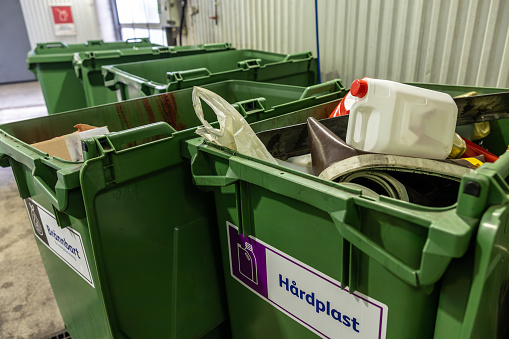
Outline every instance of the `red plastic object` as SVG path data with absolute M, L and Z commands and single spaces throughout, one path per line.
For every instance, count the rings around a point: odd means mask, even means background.
M 350 92 L 347 93 L 347 94 L 340 102 L 329 116 L 329 118 L 331 118 L 349 114 L 350 110 L 346 110 L 345 105 L 345 99 L 349 96 Z
M 362 79 L 357 79 L 353 81 L 350 91 L 343 98 L 333 111 L 328 117 L 331 118 L 350 114 L 350 109 L 345 108 L 345 101 L 347 100 L 351 101 L 353 95 L 354 96 L 359 98 L 363 98 L 367 94 L 368 88 L 368 84 L 366 80 L 370 78 L 365 77 Z M 351 103 L 348 105 L 351 106 Z
M 341 115 L 345 115 L 349 114 L 350 110 L 347 110 L 345 107 L 345 101 L 344 99 L 342 100 L 341 101 L 339 105 L 339 113 L 340 117 Z
M 360 98 L 364 97 L 367 93 L 368 89 L 368 82 L 362 79 L 357 79 L 356 81 L 355 79 L 351 86 L 350 93 L 354 96 Z
M 460 157 L 463 158 L 474 157 L 482 154 L 485 158 L 485 162 L 495 162 L 498 158 L 498 156 L 497 156 L 483 148 L 471 141 L 462 137 L 462 138 L 466 143 L 467 148 L 466 152 Z

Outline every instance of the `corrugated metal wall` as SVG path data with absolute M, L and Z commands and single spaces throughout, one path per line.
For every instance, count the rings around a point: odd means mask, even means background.
M 398 81 L 415 81 L 433 83 L 502 87 L 509 87 L 509 1 L 502 0 L 318 0 L 318 9 L 322 81 L 338 77 L 342 78 L 347 86 L 356 78 L 367 76 Z M 252 48 L 287 53 L 310 50 L 316 55 L 314 0 L 224 0 L 217 2 L 218 25 L 208 18 L 215 15 L 215 0 L 190 0 L 190 4 L 199 12 L 192 17 L 194 39 L 196 43 L 228 41 L 238 48 Z
M 94 0 L 76 0 L 72 1 L 66 0 L 20 0 L 30 42 L 31 47 L 34 48 L 37 42 L 50 42 L 59 41 L 67 43 L 83 43 L 89 40 L 94 40 L 101 39 L 101 35 L 94 5 Z M 77 36 L 54 36 L 53 20 L 50 6 L 59 6 L 71 5 L 73 18 L 75 23 Z
M 215 17 L 215 0 L 189 0 L 190 5 L 198 9 L 198 13 L 192 16 L 195 43 L 224 42 L 230 42 L 237 48 L 242 49 L 251 48 L 283 53 L 295 53 L 309 50 L 316 54 L 314 7 L 314 1 L 306 0 L 225 0 L 217 2 L 218 25 L 210 17 Z

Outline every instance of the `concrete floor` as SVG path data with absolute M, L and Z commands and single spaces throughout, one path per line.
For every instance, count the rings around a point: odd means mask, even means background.
M 4 339 L 11 338 L 44 338 L 63 329 L 64 324 L 50 286 L 36 243 L 24 204 L 19 194 L 11 168 L 0 168 L 0 338 Z M 28 82 L 16 84 L 0 85 L 0 124 L 48 115 L 38 82 Z

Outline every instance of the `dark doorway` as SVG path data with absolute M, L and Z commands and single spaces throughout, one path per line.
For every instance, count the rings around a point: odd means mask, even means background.
M 0 48 L 0 83 L 9 83 L 35 80 L 34 74 L 27 69 L 26 62 L 27 54 L 30 49 L 30 45 L 21 7 L 20 0 L 2 0 L 0 4 L 0 41 L 2 45 Z

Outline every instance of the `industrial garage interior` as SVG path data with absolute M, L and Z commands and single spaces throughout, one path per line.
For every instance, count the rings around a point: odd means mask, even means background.
M 501 319 L 509 314 L 506 274 L 507 244 L 502 232 L 485 230 L 507 228 L 507 168 L 486 157 L 501 158 L 508 145 L 509 98 L 501 92 L 509 92 L 509 1 L 486 0 L 1 0 L 0 13 L 0 133 L 0 338 L 182 338 L 261 337 L 271 335 L 276 338 L 351 337 L 368 323 L 364 338 L 446 338 L 448 334 L 464 338 L 503 338 L 509 330 Z M 472 167 L 439 174 L 454 181 L 454 193 L 444 193 L 439 203 L 413 208 L 412 192 L 380 198 L 379 192 L 354 183 L 341 194 L 327 191 L 344 177 L 329 175 L 335 183 L 324 184 L 325 171 L 333 162 L 326 153 L 320 175 L 293 168 L 288 172 L 266 169 L 251 158 L 195 142 L 195 127 L 204 124 L 193 115 L 192 86 L 203 86 L 219 94 L 244 115 L 267 148 L 270 143 L 263 116 L 248 110 L 267 111 L 270 118 L 299 111 L 319 120 L 330 116 L 350 96 L 350 116 L 369 88 L 391 86 L 376 79 L 447 93 L 446 98 L 429 94 L 426 104 L 446 101 L 457 104 L 457 119 L 435 123 L 437 130 L 446 126 L 462 140 L 461 125 L 489 127 L 473 146 L 484 147 L 478 176 L 479 153 L 467 153 L 474 139 L 462 144 Z M 256 244 L 279 259 L 323 280 L 317 283 L 310 314 L 292 313 L 272 299 L 254 270 Z M 91 115 L 117 137 L 106 147 L 104 133 L 78 140 L 80 157 L 58 162 L 30 146 L 76 130 L 57 127 L 58 117 L 71 111 L 65 123 Z M 57 266 L 47 258 L 57 252 L 36 234 L 35 222 L 26 211 L 34 206 L 51 217 L 57 227 L 75 232 L 86 256 L 84 263 L 62 265 L 70 274 L 59 282 Z M 381 309 L 379 319 L 367 305 L 361 319 L 345 312 L 338 324 L 329 300 L 318 301 L 318 290 L 351 288 L 357 302 Z M 161 202 L 149 207 L 135 204 L 147 191 L 171 191 L 163 196 L 172 204 L 204 194 L 204 201 L 181 209 L 195 219 L 178 218 L 179 225 L 166 221 L 171 209 L 149 215 Z M 140 164 L 130 169 L 127 159 L 131 148 L 142 151 L 140 139 L 149 140 L 162 163 L 141 157 Z M 274 284 L 291 296 L 296 285 L 303 294 L 297 300 L 305 305 L 304 283 L 281 274 Z M 165 224 L 152 230 L 152 238 L 137 229 L 119 225 L 130 220 Z M 299 215 L 309 216 L 308 223 L 322 229 L 309 234 L 309 245 L 300 226 L 291 229 L 290 222 L 299 223 Z M 245 254 L 251 277 L 242 272 L 240 258 L 236 273 L 231 256 L 233 249 Z M 408 299 L 416 305 L 383 302 L 365 292 L 379 293 Z M 266 93 L 267 98 L 229 100 L 230 91 Z M 124 163 L 126 169 L 94 183 L 93 174 Z M 296 155 L 279 143 L 267 153 L 289 153 L 273 161 L 273 167 Z M 474 95 L 497 95 L 501 97 L 471 113 L 468 105 L 481 105 Z M 397 333 L 391 314 L 409 314 L 409 325 Z M 289 237 L 259 224 L 278 217 Z M 118 200 L 125 204 L 126 214 L 117 218 L 107 210 Z M 199 305 L 214 305 L 211 312 L 181 306 L 194 297 Z M 91 301 L 78 306 L 67 303 L 85 290 Z M 161 280 L 156 282 L 139 275 L 159 267 Z M 308 120 L 274 121 L 275 129 L 304 123 Z M 361 237 L 370 222 L 379 225 L 369 239 Z M 198 273 L 182 268 L 186 263 L 211 268 Z M 149 301 L 160 287 L 161 302 L 152 310 Z M 131 263 L 146 249 L 153 261 Z M 437 176 L 438 168 L 423 165 L 419 172 Z M 123 129 L 139 129 L 139 139 L 122 134 Z M 117 160 L 99 166 L 95 160 L 99 155 Z M 333 200 L 349 212 L 327 210 Z M 307 182 L 298 188 L 280 182 L 285 175 L 291 183 Z M 66 61 L 68 72 L 59 78 L 57 68 Z M 340 135 L 333 124 L 316 128 Z M 44 128 L 65 133 L 44 138 Z M 81 173 L 72 163 L 91 161 Z M 183 192 L 176 197 L 171 190 L 182 181 Z M 203 112 L 210 123 L 214 113 L 208 107 Z M 345 198 L 345 194 L 371 196 L 367 199 Z M 179 116 L 186 106 L 194 118 Z M 324 198 L 323 207 L 311 201 L 312 197 Z M 139 216 L 131 217 L 126 211 L 140 209 Z M 374 153 L 403 154 L 373 150 L 354 154 Z M 352 145 L 347 134 L 339 145 Z M 172 136 L 180 146 L 161 140 Z M 216 273 L 223 277 L 228 281 L 213 282 Z M 373 287 L 386 279 L 387 289 Z M 178 60 L 194 69 L 186 72 Z M 169 156 L 176 150 L 181 151 L 176 160 Z M 183 179 L 169 182 L 171 176 L 181 175 Z M 473 97 L 456 98 L 474 90 Z M 308 138 L 308 125 L 299 131 Z M 265 207 L 266 213 L 247 215 Z M 397 231 L 385 231 L 395 222 Z M 315 320 L 315 316 L 328 315 L 326 320 Z M 166 262 L 158 256 L 173 254 Z M 330 255 L 335 261 L 316 259 Z M 482 301 L 497 299 L 496 306 Z M 123 231 L 115 244 L 117 228 Z M 81 284 L 74 291 L 73 278 Z M 139 293 L 139 300 L 125 297 Z M 59 202 L 65 191 L 65 206 Z M 65 302 L 55 300 L 65 294 Z M 95 320 L 80 323 L 79 318 Z

